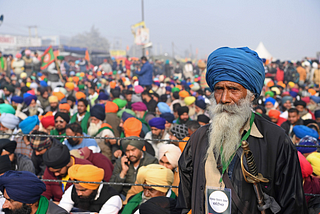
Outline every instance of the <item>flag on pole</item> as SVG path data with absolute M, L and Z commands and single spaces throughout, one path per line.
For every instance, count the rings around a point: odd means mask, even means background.
M 54 53 L 52 47 L 53 46 L 49 46 L 46 51 L 45 51 L 41 57 L 41 70 L 45 69 L 46 68 L 53 62 L 54 62 L 55 58 Z
M 85 53 L 85 61 L 86 59 L 89 63 L 90 60 L 90 57 L 88 52 L 88 48 Z

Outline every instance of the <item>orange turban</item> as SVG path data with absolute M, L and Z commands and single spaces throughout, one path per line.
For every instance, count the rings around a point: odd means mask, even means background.
M 108 113 L 117 113 L 119 109 L 118 105 L 116 103 L 109 101 L 108 101 L 105 106 L 105 112 Z
M 83 73 L 82 71 L 80 74 L 80 77 L 84 77 L 85 75 L 84 71 Z
M 71 90 L 73 90 L 75 86 L 74 85 L 72 82 L 67 82 L 65 85 L 65 87 Z
M 309 90 L 308 88 L 308 92 L 313 96 L 317 93 L 316 92 L 314 89 L 310 88 Z
M 61 92 L 60 91 L 58 92 L 53 92 L 52 95 L 57 97 L 60 102 L 64 97 L 65 99 L 65 95 Z
M 104 170 L 93 165 L 86 165 L 76 164 L 72 166 L 71 166 L 68 171 L 68 174 L 71 180 L 84 181 L 100 182 L 103 180 L 104 176 Z M 98 188 L 100 184 L 79 183 L 82 187 L 87 189 L 94 190 Z
M 66 103 L 63 103 L 59 105 L 59 109 L 61 110 L 61 109 L 65 110 L 70 111 L 70 105 Z
M 281 113 L 280 111 L 273 109 L 272 108 L 269 112 L 268 116 L 271 118 L 271 117 L 274 118 L 278 119 Z
M 268 82 L 267 85 L 269 87 L 270 87 L 274 86 L 274 82 L 272 80 Z
M 191 95 L 187 92 L 188 91 L 183 90 L 179 92 L 179 96 L 182 98 L 185 98 Z
M 73 80 L 77 85 L 79 81 L 79 77 L 75 76 L 74 78 L 73 76 Z
M 39 119 L 41 122 L 42 118 L 50 116 L 54 116 L 52 111 L 48 111 L 45 115 L 41 115 L 40 114 Z M 58 102 L 58 101 L 57 100 L 57 102 Z
M 86 97 L 86 95 L 82 92 L 77 92 L 75 95 L 77 100 L 81 99 L 81 98 L 85 99 Z
M 137 119 L 133 117 L 131 117 L 126 120 L 123 125 L 125 136 L 126 137 L 137 136 L 138 138 L 142 129 L 142 122 Z
M 116 87 L 116 82 L 112 81 L 111 83 L 110 81 L 110 88 L 113 89 Z

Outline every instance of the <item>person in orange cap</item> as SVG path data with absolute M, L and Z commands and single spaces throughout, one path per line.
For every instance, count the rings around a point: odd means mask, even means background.
M 65 95 L 61 92 L 60 91 L 58 92 L 53 92 L 52 95 L 57 97 L 60 102 L 64 97 L 65 99 Z
M 82 99 L 86 99 L 86 95 L 82 92 L 77 92 L 75 95 L 76 99 L 78 100 Z
M 122 206 L 122 202 L 120 197 L 117 191 L 112 187 L 108 185 L 100 184 L 76 183 L 65 191 L 59 204 L 59 206 L 63 208 L 68 212 L 74 207 L 78 208 L 92 212 L 107 213 L 118 213 Z M 71 180 L 90 181 L 99 182 L 103 181 L 104 175 L 104 170 L 95 166 L 91 165 L 87 165 L 75 164 L 69 168 L 68 173 Z
M 113 102 L 109 101 L 108 100 L 105 106 L 105 108 L 106 116 L 105 121 L 112 126 L 114 133 L 115 137 L 120 137 L 120 134 L 118 128 L 120 123 L 120 119 L 117 115 L 118 109 L 119 109 L 117 104 Z
M 59 108 L 60 112 L 69 113 L 70 109 L 70 105 L 67 103 L 63 103 L 59 105 Z
M 128 118 L 124 123 L 123 125 L 124 131 L 126 137 L 131 136 L 135 136 L 139 137 L 141 132 L 142 126 L 142 122 L 137 119 L 133 117 L 132 118 Z
M 277 110 L 273 109 L 271 109 L 268 114 L 268 115 L 273 123 L 277 124 L 278 125 L 279 125 L 278 122 L 281 112 Z

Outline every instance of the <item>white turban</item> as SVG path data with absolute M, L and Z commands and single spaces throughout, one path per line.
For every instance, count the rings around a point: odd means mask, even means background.
M 178 161 L 181 155 L 181 151 L 180 148 L 172 144 L 163 144 L 159 149 L 159 160 L 165 155 L 167 158 L 170 164 L 175 168 L 178 166 Z
M 2 115 L 1 113 L 0 119 L 0 123 L 5 127 L 12 130 L 18 125 L 20 121 L 19 118 L 12 114 L 7 113 L 3 113 Z

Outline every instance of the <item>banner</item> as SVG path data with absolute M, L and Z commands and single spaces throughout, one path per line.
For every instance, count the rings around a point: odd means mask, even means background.
M 113 57 L 117 57 L 115 58 L 120 57 L 126 57 L 126 51 L 124 50 L 110 50 L 110 55 Z
M 136 32 L 135 39 L 134 41 L 136 45 L 144 45 L 148 43 L 149 43 L 150 39 L 149 34 L 149 29 L 147 28 L 138 28 Z
M 47 50 L 45 51 L 41 57 L 41 70 L 42 70 L 48 67 L 55 59 L 54 53 L 52 47 L 53 46 L 49 46 Z

